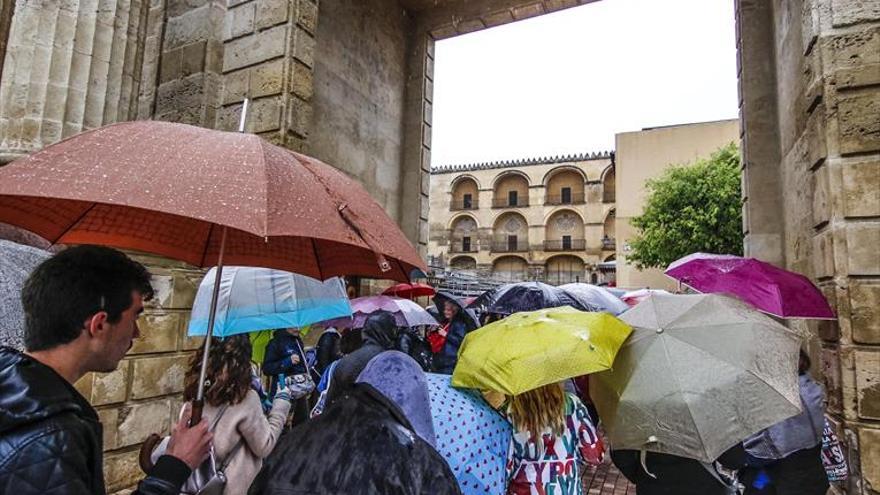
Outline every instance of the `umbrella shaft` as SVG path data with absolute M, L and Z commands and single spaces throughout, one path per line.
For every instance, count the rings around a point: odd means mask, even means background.
M 227 233 L 227 228 L 224 226 L 222 230 L 221 241 L 213 290 L 209 313 L 208 327 L 207 327 L 198 386 L 196 401 L 203 401 L 206 377 L 211 341 L 212 338 L 221 282 L 223 266 L 223 259 L 225 248 Z M 192 419 L 196 419 L 194 414 Z

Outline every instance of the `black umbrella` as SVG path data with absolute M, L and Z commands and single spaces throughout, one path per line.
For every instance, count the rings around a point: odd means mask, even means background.
M 466 331 L 471 331 L 481 326 L 477 317 L 473 310 L 466 308 L 462 300 L 450 294 L 443 292 L 437 292 L 437 294 L 432 298 L 439 314 L 438 322 L 446 318 L 443 315 L 443 308 L 446 302 L 448 302 L 454 305 L 460 310 L 457 312 L 461 315 L 466 327 Z
M 523 282 L 504 285 L 483 294 L 470 304 L 469 308 L 477 308 L 486 313 L 493 313 L 506 316 L 517 312 L 534 311 L 542 309 L 564 306 L 569 306 L 582 311 L 596 311 L 597 309 L 581 299 L 576 298 L 562 289 L 539 282 Z

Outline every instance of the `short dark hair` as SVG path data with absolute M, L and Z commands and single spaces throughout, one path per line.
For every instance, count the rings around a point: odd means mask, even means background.
M 100 311 L 107 311 L 109 323 L 118 323 L 122 313 L 132 305 L 132 292 L 137 291 L 147 299 L 152 298 L 153 290 L 150 282 L 151 276 L 145 267 L 117 250 L 103 246 L 83 245 L 69 248 L 44 261 L 33 271 L 24 284 L 21 295 L 25 316 L 24 344 L 27 351 L 47 350 L 73 341 L 79 336 L 86 318 Z

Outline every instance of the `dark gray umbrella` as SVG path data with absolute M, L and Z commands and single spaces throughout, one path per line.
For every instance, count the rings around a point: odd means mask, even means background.
M 33 269 L 43 261 L 51 256 L 49 252 L 36 248 L 0 239 L 0 345 L 9 346 L 23 351 L 24 313 L 21 302 L 21 291 L 23 284 Z

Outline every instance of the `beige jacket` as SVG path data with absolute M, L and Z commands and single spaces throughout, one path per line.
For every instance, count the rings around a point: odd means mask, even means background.
M 253 390 L 249 390 L 243 401 L 237 404 L 228 406 L 213 432 L 213 443 L 218 463 L 222 463 L 239 440 L 243 439 L 244 444 L 238 450 L 225 471 L 228 481 L 223 495 L 244 495 L 261 468 L 263 459 L 273 451 L 291 406 L 289 401 L 279 399 L 275 400 L 268 417 L 264 416 L 258 394 Z M 206 403 L 203 415 L 210 425 L 214 420 L 220 409 Z

